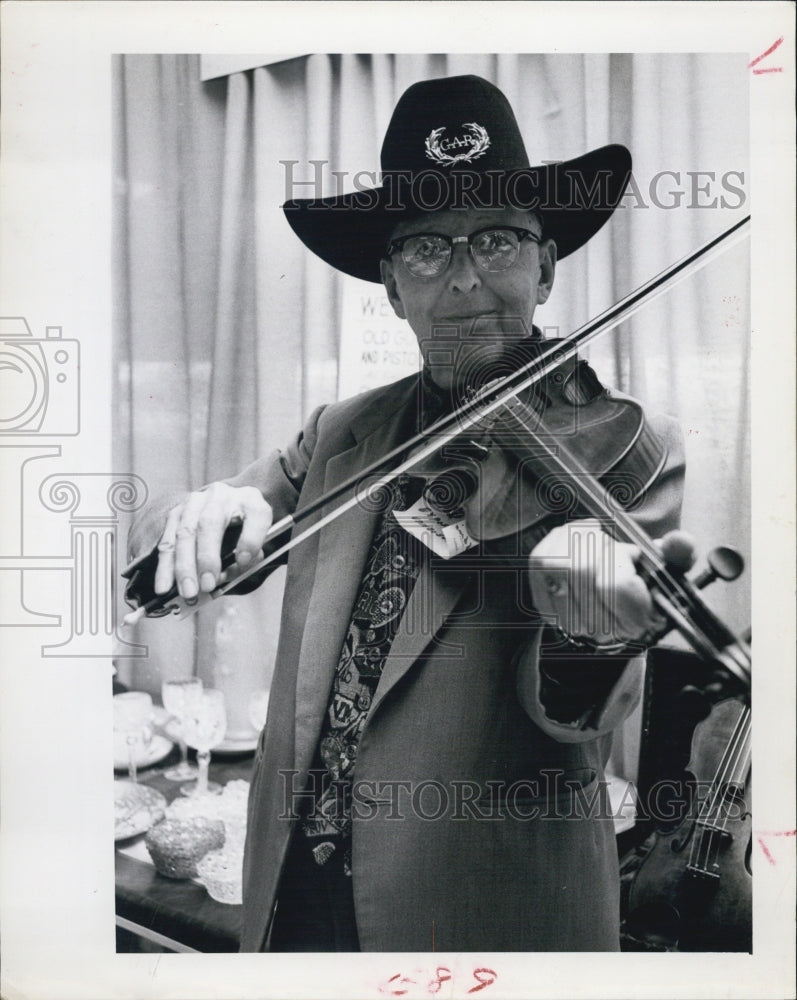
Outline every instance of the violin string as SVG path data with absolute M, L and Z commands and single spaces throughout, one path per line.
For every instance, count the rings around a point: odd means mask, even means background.
M 719 834 L 717 820 L 720 814 L 719 810 L 723 797 L 722 789 L 727 780 L 732 764 L 732 759 L 736 751 L 735 745 L 741 733 L 742 713 L 737 717 L 731 737 L 725 747 L 721 758 L 711 782 L 706 796 L 700 804 L 696 822 L 696 832 L 691 844 L 690 851 L 689 867 L 708 872 L 712 849 Z
M 749 766 L 751 753 L 750 740 L 750 709 L 742 704 L 742 710 L 736 721 L 732 735 L 725 749 L 709 788 L 709 792 L 702 804 L 697 819 L 698 831 L 693 839 L 690 851 L 689 867 L 708 872 L 713 849 L 727 829 L 728 816 L 727 811 L 723 814 L 722 807 L 727 800 L 727 787 L 728 783 L 743 784 Z
M 614 328 L 652 301 L 697 271 L 745 237 L 744 229 L 750 222 L 749 215 L 657 275 L 567 337 L 546 349 L 541 341 L 542 353 L 536 359 L 490 386 L 487 399 L 476 398 L 438 420 L 425 431 L 399 446 L 370 466 L 291 517 L 283 518 L 272 527 L 264 540 L 264 546 L 343 494 L 392 461 L 407 453 L 407 449 L 431 440 L 429 451 L 421 451 L 372 483 L 364 495 L 355 496 L 268 556 L 254 562 L 232 580 L 213 591 L 208 598 L 216 599 L 283 556 L 300 541 L 314 534 L 333 519 L 370 496 L 452 439 L 475 425 L 503 404 L 503 398 L 495 396 L 505 390 L 511 396 L 535 385 L 576 354 L 578 348 Z M 138 610 L 145 612 L 170 602 L 179 617 L 186 617 L 195 613 L 207 600 L 202 596 L 192 605 L 187 605 L 174 588 L 167 594 L 157 597 Z M 125 619 L 129 623 L 139 615 L 137 611 Z
M 631 317 L 642 308 L 679 284 L 746 237 L 745 227 L 750 223 L 749 214 L 695 251 L 689 253 L 673 265 L 663 270 L 555 345 L 553 349 L 536 361 L 510 374 L 490 388 L 490 392 L 516 394 L 548 375 L 558 366 L 574 357 L 579 349 Z M 533 380 L 529 383 L 525 379 L 527 369 Z
M 750 745 L 750 709 L 744 706 L 738 721 L 737 735 L 739 744 L 735 749 L 733 758 L 729 763 L 727 772 L 722 775 L 722 782 L 717 784 L 716 795 L 718 801 L 715 806 L 716 815 L 711 816 L 712 824 L 716 829 L 712 831 L 715 840 L 721 841 L 723 833 L 727 832 L 730 805 L 727 787 L 729 783 L 743 786 L 749 767 L 751 754 Z M 708 846 L 707 850 L 714 846 L 714 839 Z M 729 805 L 723 812 L 722 805 Z
M 651 580 L 660 590 L 663 599 L 657 602 L 655 589 L 651 592 L 655 602 L 675 628 L 682 632 L 698 650 L 721 662 L 744 683 L 748 683 L 750 674 L 750 653 L 743 643 L 714 616 L 710 616 L 693 590 L 688 588 L 671 573 L 660 551 L 642 528 L 617 502 L 603 485 L 582 464 L 563 443 L 557 443 L 557 454 L 547 448 L 533 427 L 513 410 L 512 403 L 522 406 L 516 397 L 504 400 L 508 405 L 506 411 L 515 421 L 517 425 L 542 452 L 546 459 L 567 477 L 567 482 L 572 484 L 591 513 L 603 522 L 608 517 L 626 541 L 635 543 L 650 565 L 644 566 L 651 576 Z M 700 612 L 700 617 L 722 627 L 723 632 L 721 649 L 701 624 L 695 612 Z
M 614 526 L 619 528 L 626 541 L 634 543 L 648 559 L 660 585 L 673 591 L 681 598 L 688 596 L 669 570 L 665 561 L 659 550 L 647 534 L 599 481 L 572 453 L 565 444 L 557 444 L 558 455 L 548 451 L 534 427 L 510 408 L 508 411 L 522 431 L 530 437 L 533 442 L 546 450 L 545 458 L 559 467 L 558 471 L 567 476 L 568 480 L 577 484 L 577 491 L 592 513 L 601 519 L 610 518 Z
M 722 775 L 724 784 L 743 785 L 751 759 L 751 738 L 750 711 L 747 706 L 743 706 L 738 722 L 738 744 L 728 765 L 727 773 Z M 727 826 L 728 815 L 720 813 L 720 819 L 723 831 Z

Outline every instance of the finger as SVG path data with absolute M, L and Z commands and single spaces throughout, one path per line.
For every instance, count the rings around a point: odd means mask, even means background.
M 666 563 L 675 570 L 681 573 L 686 573 L 691 569 L 696 560 L 696 545 L 692 537 L 686 532 L 679 530 L 674 530 L 667 533 L 656 542 Z
M 619 640 L 630 641 L 642 641 L 650 638 L 661 630 L 665 623 L 656 610 L 649 591 L 643 580 L 637 576 L 625 582 L 622 588 L 618 588 L 614 607 L 615 633 Z
M 603 531 L 586 524 L 574 541 L 571 556 L 572 570 L 563 627 L 569 634 L 585 636 L 599 643 L 612 642 L 614 636 L 616 595 L 618 586 L 625 580 L 637 575 L 633 561 L 634 547 L 618 543 Z
M 207 497 L 201 491 L 190 494 L 183 507 L 175 537 L 175 576 L 179 592 L 185 599 L 191 599 L 197 596 L 199 588 L 198 584 L 196 539 L 200 514 L 207 501 Z
M 224 533 L 229 522 L 238 515 L 237 509 L 230 511 L 224 504 L 224 499 L 210 496 L 201 512 L 197 526 L 196 541 L 196 559 L 200 591 L 210 592 L 216 587 L 221 571 L 221 550 Z
M 241 568 L 245 567 L 251 563 L 253 559 L 260 558 L 265 538 L 273 521 L 273 512 L 271 507 L 258 492 L 254 491 L 255 495 L 251 500 L 247 498 L 242 505 L 243 521 L 241 532 L 236 548 L 236 561 Z
M 572 548 L 571 540 L 574 533 L 578 533 L 575 524 L 557 525 L 549 531 L 540 539 L 532 550 L 529 557 L 530 565 L 535 566 L 543 566 L 553 561 L 561 561 L 568 558 Z
M 568 526 L 554 526 L 535 546 L 528 557 L 528 569 L 532 600 L 535 610 L 544 621 L 564 628 L 563 618 L 567 605 L 570 582 L 568 566 L 563 565 L 563 558 L 567 556 L 569 545 L 569 535 Z
M 557 599 L 567 587 L 567 574 L 557 567 L 553 566 L 540 556 L 530 556 L 528 563 L 528 576 L 532 600 L 535 609 L 540 616 L 553 623 L 558 612 L 557 605 Z
M 157 594 L 167 593 L 174 586 L 175 572 L 175 543 L 176 533 L 182 511 L 182 504 L 170 510 L 158 547 L 158 560 L 154 578 L 154 589 Z
M 622 568 L 624 591 L 621 613 L 621 626 L 624 638 L 649 644 L 659 635 L 668 630 L 668 620 L 656 606 L 648 585 L 637 570 L 629 575 L 629 568 L 626 563 Z M 684 565 L 688 562 L 686 543 L 692 550 L 693 546 L 690 537 L 681 531 L 668 533 L 674 536 L 680 536 L 674 543 L 678 552 L 684 556 Z M 635 571 L 641 559 L 641 550 L 634 546 L 624 546 L 629 554 Z M 654 544 L 659 548 L 668 563 L 670 559 L 660 544 L 662 540 L 654 540 Z
M 604 600 L 613 629 L 618 638 L 626 639 L 635 638 L 648 626 L 646 624 L 653 612 L 652 600 L 647 587 L 637 571 L 637 561 L 641 554 L 636 546 L 625 544 L 617 544 L 614 548 L 611 569 L 611 584 L 607 585 Z
M 570 551 L 562 554 L 562 543 L 564 536 L 561 532 L 553 538 L 557 528 L 546 537 L 543 545 L 535 547 L 529 566 L 534 606 L 544 619 L 573 635 L 582 635 L 597 631 L 604 605 L 607 586 L 604 580 L 607 561 L 599 546 L 584 544 L 581 534 L 574 534 L 569 541 Z M 553 559 L 547 555 L 550 547 L 556 548 L 557 554 Z M 601 535 L 600 540 L 609 545 L 613 544 L 607 536 Z
M 641 641 L 644 636 L 654 635 L 662 629 L 665 623 L 657 613 L 647 586 L 636 570 L 636 562 L 640 552 L 635 546 L 622 543 L 612 543 L 603 551 L 598 550 L 590 569 L 579 576 L 571 589 L 571 606 L 567 611 L 570 626 L 566 631 L 586 635 L 601 644 L 623 641 Z

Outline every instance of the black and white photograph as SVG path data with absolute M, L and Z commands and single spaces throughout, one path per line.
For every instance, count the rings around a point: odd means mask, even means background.
M 793 477 L 794 35 L 786 4 L 408 3 L 33 3 L 4 9 L 2 353 L 4 550 L 0 553 L 3 708 L 3 997 L 606 997 L 782 997 L 793 991 L 794 805 Z

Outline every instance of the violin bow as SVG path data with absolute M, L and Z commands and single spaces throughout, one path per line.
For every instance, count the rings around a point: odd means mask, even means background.
M 516 371 L 490 384 L 484 393 L 439 419 L 428 428 L 395 448 L 370 465 L 300 510 L 273 523 L 263 541 L 263 547 L 294 528 L 326 506 L 353 490 L 353 495 L 280 546 L 210 592 L 202 592 L 190 601 L 181 597 L 175 586 L 125 616 L 122 624 L 132 625 L 144 617 L 169 616 L 183 620 L 281 559 L 293 548 L 354 507 L 370 501 L 396 479 L 503 407 L 520 392 L 536 384 L 577 353 L 580 348 L 618 326 L 648 304 L 669 291 L 748 236 L 751 216 L 747 215 L 723 232 L 650 279 L 616 303 L 546 351 L 544 342 L 539 356 Z M 399 463 L 386 471 L 382 471 L 395 460 Z

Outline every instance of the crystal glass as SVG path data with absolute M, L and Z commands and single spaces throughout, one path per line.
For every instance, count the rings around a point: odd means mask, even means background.
M 151 742 L 153 734 L 152 715 L 152 698 L 147 692 L 126 692 L 113 696 L 113 713 L 114 735 L 123 739 L 127 748 L 129 777 L 132 782 L 137 782 L 137 757 Z
M 243 851 L 228 848 L 226 841 L 224 849 L 208 852 L 197 864 L 198 877 L 212 898 L 219 902 L 233 905 L 242 903 Z
M 181 787 L 182 794 L 201 796 L 220 791 L 221 786 L 216 783 L 208 781 L 208 771 L 210 759 L 210 750 L 224 740 L 227 723 L 223 691 L 212 689 L 204 690 L 198 704 L 185 716 L 183 734 L 186 743 L 197 751 L 199 774 L 196 782 Z
M 198 768 L 187 762 L 187 747 L 184 737 L 185 719 L 200 703 L 203 690 L 203 684 L 201 678 L 192 678 L 168 680 L 163 683 L 161 691 L 164 708 L 171 714 L 173 720 L 169 723 L 168 732 L 177 738 L 181 754 L 181 762 L 165 771 L 164 775 L 167 779 L 183 781 L 194 778 L 198 775 Z

